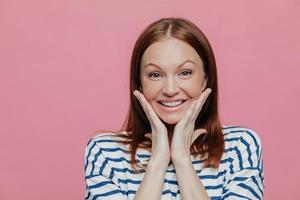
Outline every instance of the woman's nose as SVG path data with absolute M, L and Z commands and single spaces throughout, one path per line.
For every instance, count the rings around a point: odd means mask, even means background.
M 162 92 L 167 96 L 173 96 L 175 95 L 180 91 L 179 86 L 176 80 L 172 77 L 167 77 L 167 79 L 165 80 Z

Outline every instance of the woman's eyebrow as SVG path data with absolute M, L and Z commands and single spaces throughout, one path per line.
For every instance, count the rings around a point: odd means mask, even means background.
M 194 64 L 195 66 L 196 64 L 194 61 L 190 60 L 185 60 L 184 62 L 180 64 L 177 68 L 178 68 L 182 67 L 185 63 L 190 62 Z M 145 68 L 148 66 L 152 65 L 159 68 L 160 69 L 161 69 L 157 64 L 151 63 L 149 63 L 145 65 Z

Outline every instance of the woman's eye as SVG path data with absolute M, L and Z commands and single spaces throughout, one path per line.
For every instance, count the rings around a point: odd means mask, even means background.
M 190 71 L 183 71 L 181 74 L 184 76 L 189 76 L 193 73 Z
M 160 74 L 156 72 L 153 72 L 149 74 L 148 77 L 153 78 L 158 78 Z

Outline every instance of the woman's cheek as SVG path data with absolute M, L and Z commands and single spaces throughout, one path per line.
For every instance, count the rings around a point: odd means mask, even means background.
M 201 94 L 201 85 L 198 81 L 198 83 L 191 82 L 187 82 L 181 85 L 183 86 L 181 88 L 185 91 L 188 96 L 192 98 L 196 98 L 200 96 Z
M 147 97 L 148 100 L 151 100 L 156 98 L 159 94 L 160 88 L 159 84 L 155 83 L 145 83 L 143 86 L 143 93 L 145 97 Z

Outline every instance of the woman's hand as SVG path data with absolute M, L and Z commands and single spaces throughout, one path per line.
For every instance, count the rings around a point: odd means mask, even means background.
M 141 105 L 150 123 L 151 127 L 151 133 L 144 134 L 146 135 L 144 136 L 152 140 L 151 158 L 150 161 L 156 163 L 156 164 L 164 167 L 167 168 L 171 158 L 170 154 L 170 150 L 168 138 L 168 132 L 166 127 L 161 121 L 148 102 L 142 93 L 135 89 L 134 93 Z
M 145 138 L 146 137 L 152 140 L 152 151 L 151 159 L 160 163 L 164 163 L 167 167 L 170 160 L 174 162 L 180 161 L 185 158 L 190 158 L 190 148 L 194 141 L 202 134 L 208 133 L 205 129 L 200 129 L 194 130 L 195 122 L 207 98 L 211 92 L 211 89 L 207 88 L 200 96 L 198 100 L 194 101 L 191 105 L 189 109 L 185 114 L 183 118 L 176 124 L 173 135 L 170 147 L 169 145 L 167 128 L 163 124 L 146 99 L 143 94 L 136 90 L 134 91 L 134 95 L 136 96 L 143 108 L 145 112 L 150 123 L 151 127 L 152 134 L 150 133 L 145 134 Z
M 185 162 L 185 159 L 189 159 L 190 157 L 190 148 L 194 141 L 201 135 L 206 133 L 208 132 L 204 129 L 200 129 L 194 130 L 195 124 L 196 119 L 202 108 L 207 98 L 211 92 L 211 88 L 207 88 L 200 96 L 197 100 L 192 103 L 189 109 L 185 114 L 183 118 L 177 123 L 174 129 L 174 131 L 171 144 L 171 158 L 174 163 L 182 161 L 183 162 Z

